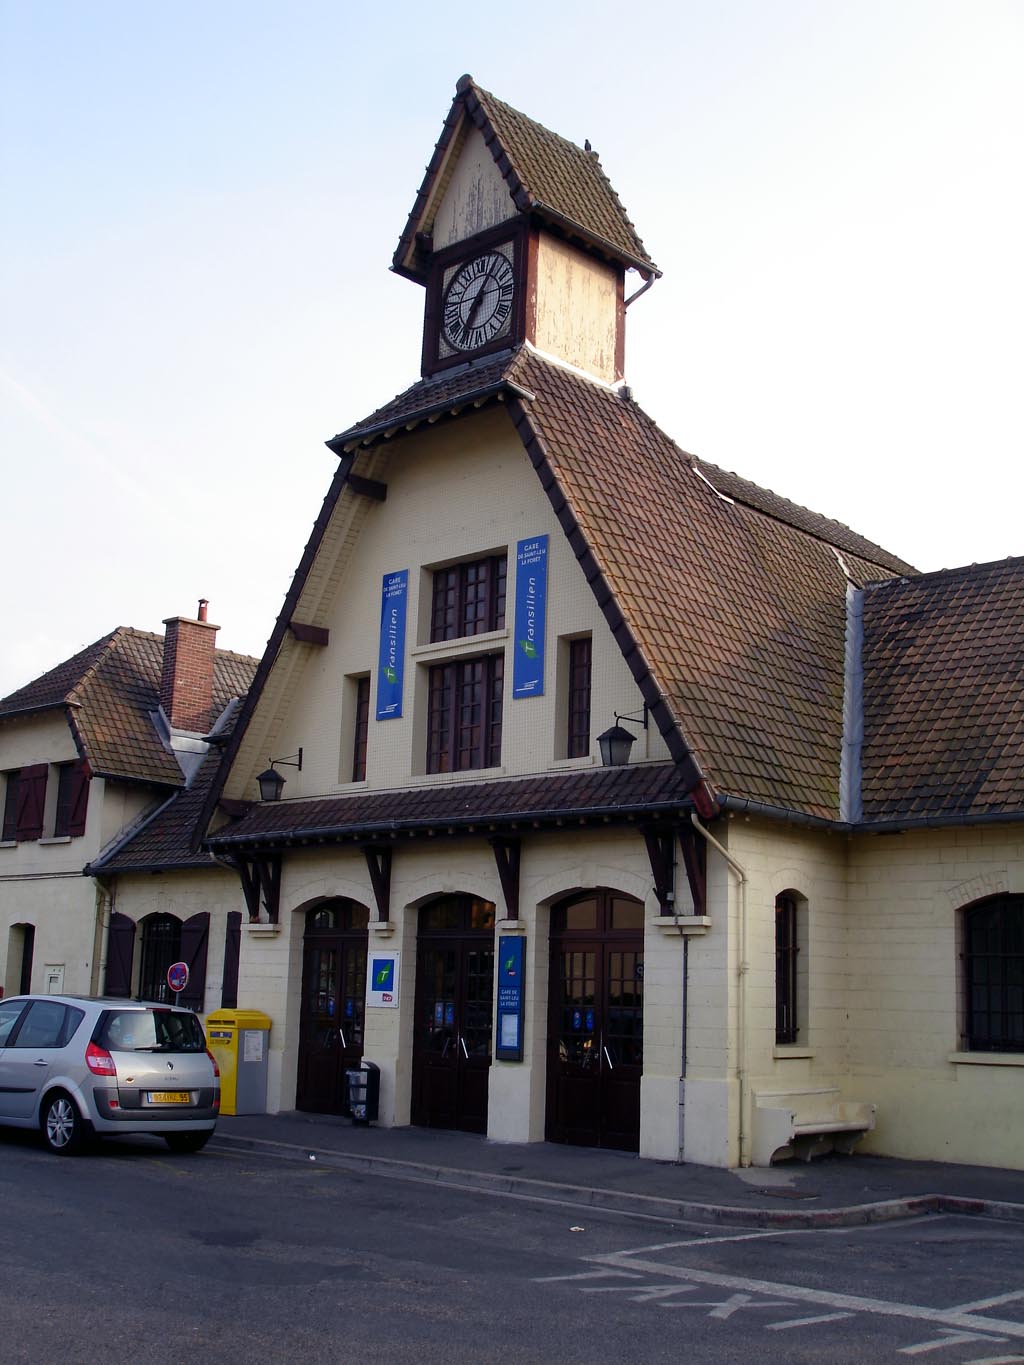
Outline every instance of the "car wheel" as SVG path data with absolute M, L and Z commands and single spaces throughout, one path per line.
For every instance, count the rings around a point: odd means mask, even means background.
M 52 1152 L 62 1155 L 74 1155 L 82 1150 L 86 1134 L 84 1122 L 73 1100 L 66 1092 L 56 1091 L 46 1099 L 42 1113 L 41 1128 L 45 1142 Z
M 208 1132 L 182 1132 L 164 1134 L 165 1140 L 171 1151 L 178 1153 L 194 1153 L 199 1151 L 205 1146 L 212 1134 Z

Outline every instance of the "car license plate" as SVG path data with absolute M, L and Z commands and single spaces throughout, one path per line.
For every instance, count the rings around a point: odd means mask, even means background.
M 187 1104 L 191 1102 L 191 1096 L 190 1092 L 149 1092 L 148 1097 L 149 1104 Z

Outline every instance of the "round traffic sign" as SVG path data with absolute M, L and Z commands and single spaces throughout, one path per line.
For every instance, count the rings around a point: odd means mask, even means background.
M 176 962 L 169 967 L 167 973 L 167 982 L 170 989 L 177 994 L 184 990 L 188 983 L 189 977 L 189 969 L 186 962 Z

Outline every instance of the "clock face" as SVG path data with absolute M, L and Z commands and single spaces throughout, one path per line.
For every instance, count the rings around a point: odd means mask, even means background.
M 442 328 L 444 340 L 455 351 L 468 352 L 485 345 L 509 330 L 515 290 L 515 279 L 512 264 L 506 255 L 496 250 L 481 255 L 459 267 L 449 281 L 444 295 Z

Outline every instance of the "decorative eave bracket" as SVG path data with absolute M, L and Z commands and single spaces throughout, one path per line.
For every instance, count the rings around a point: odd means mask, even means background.
M 279 918 L 282 862 L 280 854 L 255 855 L 238 855 L 231 860 L 239 874 L 247 907 L 250 924 L 261 923 L 261 909 L 265 911 L 268 923 L 276 925 Z
M 362 847 L 371 882 L 377 909 L 379 923 L 387 925 L 390 921 L 390 903 L 392 860 L 393 852 L 390 846 L 368 845 Z
M 507 919 L 515 921 L 519 919 L 521 842 L 520 838 L 508 838 L 496 837 L 489 840 L 494 854 L 499 878 L 505 902 Z

